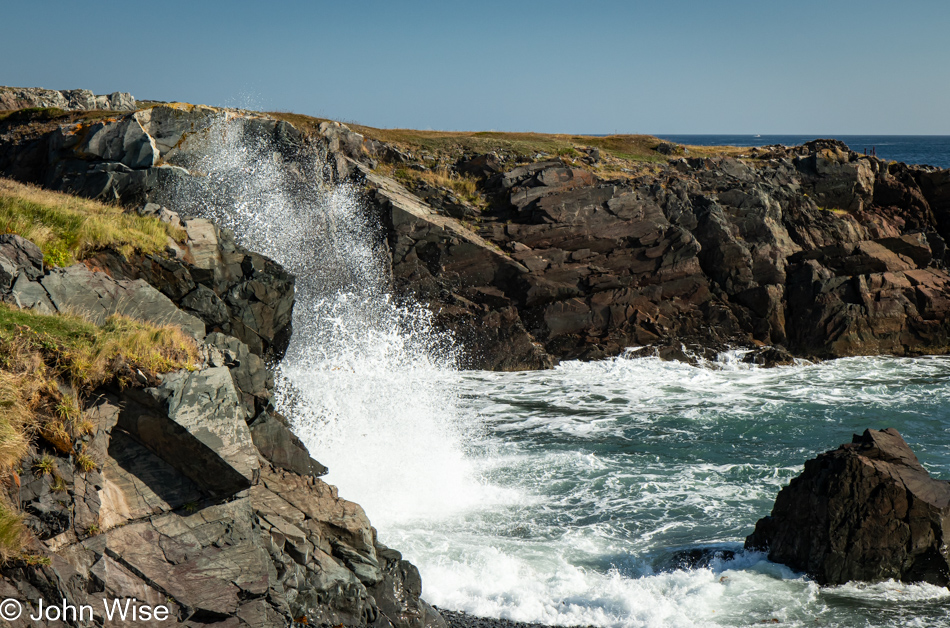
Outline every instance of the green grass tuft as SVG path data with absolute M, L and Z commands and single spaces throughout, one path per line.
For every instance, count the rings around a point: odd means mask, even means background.
M 21 551 L 24 537 L 25 531 L 20 515 L 6 503 L 0 499 L 0 562 L 5 562 L 19 555 Z
M 52 457 L 45 453 L 42 457 L 33 464 L 32 468 L 34 475 L 38 476 L 53 475 L 56 469 L 55 461 Z
M 101 328 L 79 316 L 62 314 L 48 315 L 0 304 L 0 369 L 17 370 L 17 365 L 24 362 L 23 353 L 33 354 L 50 370 L 52 376 L 69 382 L 79 390 L 89 389 L 113 378 L 117 359 L 132 369 L 140 369 L 147 372 L 164 372 L 191 367 L 198 359 L 196 343 L 175 326 L 157 326 L 118 315 L 111 316 Z M 65 420 L 77 420 L 80 414 L 75 400 L 60 397 L 54 409 L 55 413 Z
M 184 238 L 184 232 L 152 217 L 145 217 L 124 212 L 121 208 L 82 198 L 45 190 L 6 179 L 0 179 L 0 233 L 15 233 L 37 244 L 43 252 L 45 263 L 51 266 L 67 266 L 99 250 L 112 248 L 127 256 L 135 252 L 152 253 L 164 250 L 170 237 L 179 241 Z

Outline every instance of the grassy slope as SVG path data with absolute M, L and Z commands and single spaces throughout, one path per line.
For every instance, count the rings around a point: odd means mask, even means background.
M 49 470 L 42 466 L 25 471 L 20 466 L 25 456 L 34 449 L 38 436 L 61 453 L 72 457 L 79 471 L 91 471 L 99 465 L 84 449 L 74 447 L 77 438 L 95 430 L 83 417 L 83 397 L 100 384 L 117 379 L 120 386 L 131 383 L 123 373 L 158 373 L 193 367 L 200 357 L 195 342 L 176 327 L 151 325 L 119 316 L 110 317 L 101 328 L 80 317 L 60 314 L 45 315 L 0 304 L 0 477 L 4 482 L 17 481 L 24 472 L 44 473 Z M 15 508 L 0 498 L 0 562 L 18 556 L 25 532 Z
M 80 317 L 67 315 L 45 315 L 0 304 L 0 482 L 19 482 L 21 460 L 35 448 L 39 438 L 63 454 L 71 455 L 80 472 L 94 469 L 98 464 L 83 450 L 74 450 L 75 439 L 93 428 L 82 417 L 83 397 L 97 386 L 113 380 L 124 386 L 131 383 L 129 375 L 137 370 L 153 374 L 191 367 L 198 359 L 197 345 L 174 326 L 159 327 L 114 315 L 101 328 Z M 112 248 L 124 253 L 162 251 L 171 237 L 183 239 L 184 233 L 155 219 L 124 213 L 120 208 L 7 180 L 0 178 L 0 233 L 16 233 L 40 245 L 48 265 L 66 265 L 102 248 Z M 0 562 L 19 556 L 25 533 L 16 508 L 0 497 Z M 44 467 L 25 471 L 44 474 Z
M 169 236 L 181 240 L 184 236 L 183 232 L 154 218 L 125 213 L 121 208 L 65 194 L 48 191 L 0 177 L 0 233 L 16 233 L 36 243 L 42 250 L 47 264 L 58 266 L 68 265 L 99 249 L 111 247 L 126 255 L 136 252 L 150 253 L 164 250 Z

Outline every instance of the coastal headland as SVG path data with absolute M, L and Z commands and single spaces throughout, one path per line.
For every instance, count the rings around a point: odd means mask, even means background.
M 0 598 L 102 608 L 106 600 L 134 598 L 188 626 L 360 625 L 439 628 L 446 621 L 422 599 L 419 571 L 380 541 L 365 512 L 320 479 L 327 469 L 313 458 L 272 403 L 275 365 L 290 343 L 297 278 L 209 220 L 168 210 L 166 196 L 202 173 L 196 166 L 221 120 L 270 147 L 273 159 L 300 165 L 300 180 L 359 185 L 367 210 L 377 218 L 394 296 L 423 303 L 463 347 L 463 367 L 491 370 L 540 369 L 567 359 L 594 360 L 637 348 L 636 354 L 691 361 L 733 348 L 749 349 L 745 359 L 768 366 L 806 359 L 885 354 L 907 356 L 950 352 L 950 286 L 946 243 L 950 235 L 950 171 L 861 156 L 835 140 L 750 149 L 679 146 L 647 136 L 586 136 L 381 130 L 285 113 L 265 113 L 173 103 L 137 102 L 130 95 L 0 89 L 0 225 L 0 393 L 13 412 L 0 422 L 6 499 L 0 512 L 0 543 L 7 566 L 0 572 Z M 473 619 L 451 614 L 452 625 L 480 625 Z M 27 612 L 10 625 L 30 626 Z

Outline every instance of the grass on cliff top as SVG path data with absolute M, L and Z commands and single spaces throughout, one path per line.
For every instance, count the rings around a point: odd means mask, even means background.
M 656 152 L 656 147 L 662 142 L 658 138 L 647 135 L 611 135 L 603 137 L 584 135 L 500 132 L 492 131 L 473 132 L 457 131 L 429 131 L 406 129 L 381 129 L 353 123 L 346 123 L 350 129 L 368 138 L 392 144 L 409 151 L 423 150 L 453 158 L 466 154 L 495 152 L 522 155 L 529 157 L 542 153 L 553 156 L 568 154 L 578 146 L 596 148 L 615 158 L 638 161 L 666 161 L 667 157 Z M 287 112 L 266 112 L 270 116 L 289 122 L 302 131 L 313 131 L 322 122 L 328 120 Z
M 199 357 L 196 342 L 174 326 L 156 326 L 120 316 L 112 316 L 100 327 L 78 316 L 60 314 L 46 315 L 0 303 L 0 478 L 19 482 L 20 464 L 39 436 L 63 454 L 71 455 L 80 471 L 90 471 L 99 465 L 84 449 L 76 450 L 74 446 L 77 438 L 96 429 L 82 416 L 83 396 L 102 383 L 115 380 L 121 385 L 131 383 L 127 378 L 137 370 L 152 374 L 193 367 Z M 25 535 L 19 515 L 13 507 L 0 498 L 0 563 L 19 555 Z
M 28 359 L 31 365 L 57 379 L 67 382 L 77 391 L 86 391 L 112 379 L 125 368 L 151 373 L 161 373 L 192 366 L 199 358 L 196 342 L 174 325 L 159 326 L 114 314 L 100 327 L 80 316 L 61 314 L 48 315 L 0 304 L 0 369 L 16 373 L 24 363 L 25 356 L 35 356 L 42 360 L 41 368 Z
M 540 154 L 545 154 L 552 157 L 573 154 L 577 147 L 600 148 L 602 155 L 630 161 L 666 161 L 667 157 L 654 151 L 661 141 L 656 138 L 645 135 L 614 135 L 602 137 L 578 135 L 529 133 L 485 132 L 446 132 L 397 129 L 387 130 L 353 125 L 353 130 L 371 138 L 397 145 L 411 151 L 424 150 L 434 153 L 455 156 L 493 152 L 515 154 L 530 157 Z
M 0 233 L 15 233 L 37 244 L 43 252 L 45 263 L 55 266 L 66 266 L 104 248 L 112 248 L 127 256 L 134 252 L 152 253 L 164 250 L 168 237 L 182 241 L 185 232 L 153 218 L 127 213 L 118 207 L 87 199 L 47 190 L 6 179 L 0 178 Z

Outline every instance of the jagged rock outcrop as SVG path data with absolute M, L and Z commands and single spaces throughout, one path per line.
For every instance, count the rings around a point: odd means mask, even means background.
M 669 162 L 606 176 L 585 148 L 578 160 L 470 154 L 449 164 L 457 173 L 476 178 L 482 202 L 477 204 L 422 178 L 407 187 L 373 169 L 382 165 L 426 171 L 429 166 L 410 152 L 359 134 L 338 123 L 322 121 L 305 130 L 263 115 L 179 104 L 157 106 L 114 119 L 64 124 L 25 124 L 0 132 L 0 173 L 53 188 L 141 207 L 161 190 L 174 190 L 200 171 L 203 147 L 213 125 L 227 119 L 282 159 L 308 171 L 319 163 L 330 180 L 357 180 L 366 186 L 369 208 L 378 214 L 391 255 L 393 285 L 398 296 L 424 301 L 465 346 L 466 366 L 494 369 L 543 368 L 565 358 L 595 359 L 619 354 L 632 346 L 688 346 L 712 349 L 774 347 L 779 354 L 818 359 L 884 353 L 907 356 L 950 352 L 950 287 L 946 242 L 950 235 L 950 176 L 946 170 L 892 163 L 857 154 L 835 140 L 817 140 L 803 146 L 754 149 L 745 158 L 669 156 Z M 262 319 L 235 321 L 233 299 L 264 292 L 196 281 L 183 307 L 211 327 L 241 338 L 257 352 L 280 346 L 282 339 L 240 330 Z M 150 279 L 140 262 L 116 276 Z
M 771 515 L 758 521 L 754 532 L 746 540 L 746 548 L 767 551 L 769 559 L 807 573 L 821 584 L 842 584 L 849 581 L 878 581 L 890 579 L 947 586 L 950 582 L 950 552 L 946 543 L 950 537 L 950 482 L 932 479 L 897 431 L 890 428 L 885 430 L 867 430 L 851 442 L 805 463 L 804 472 L 779 492 Z
M 23 88 L 0 86 L 0 111 L 30 108 L 56 108 L 68 111 L 91 110 L 122 111 L 136 111 L 136 101 L 131 94 L 124 92 L 116 92 L 106 95 L 96 95 L 92 92 L 84 89 L 64 90 L 51 90 L 40 88 Z
M 470 350 L 466 358 L 471 364 L 494 369 L 511 370 L 549 366 L 552 362 L 521 324 L 513 301 L 494 285 L 509 285 L 528 271 L 525 267 L 453 219 L 439 215 L 393 180 L 378 176 L 364 166 L 351 162 L 374 188 L 373 198 L 386 223 L 396 287 L 428 301 L 440 301 L 439 322 L 451 331 Z
M 158 105 L 118 117 L 59 123 L 55 121 L 37 124 L 27 122 L 8 128 L 6 134 L 0 127 L 0 171 L 3 175 L 56 190 L 108 201 L 118 201 L 127 205 L 142 205 L 155 197 L 158 191 L 172 189 L 205 154 L 203 147 L 213 125 L 223 121 L 238 121 L 248 136 L 272 142 L 281 150 L 291 154 L 301 146 L 301 134 L 289 124 L 253 113 L 176 103 Z
M 107 270 L 112 277 L 133 280 L 141 280 L 155 286 L 185 312 L 203 322 L 209 332 L 215 331 L 234 336 L 247 345 L 252 353 L 267 359 L 280 359 L 291 337 L 294 277 L 272 261 L 237 245 L 231 233 L 204 219 L 181 219 L 178 215 L 163 208 L 156 208 L 154 212 L 161 215 L 161 219 L 182 226 L 187 236 L 183 243 L 169 242 L 167 255 L 133 255 L 127 258 L 107 249 L 86 260 L 86 265 L 92 268 Z M 145 211 L 152 211 L 152 207 L 146 206 Z
M 475 218 L 474 231 L 518 264 L 508 275 L 459 274 L 457 263 L 450 266 L 451 236 L 430 236 L 423 263 L 400 254 L 405 235 L 390 227 L 394 275 L 403 278 L 401 288 L 424 299 L 447 319 L 446 327 L 473 325 L 474 350 L 492 357 L 494 343 L 505 343 L 514 330 L 543 348 L 533 366 L 565 357 L 597 358 L 620 353 L 628 346 L 693 344 L 710 348 L 772 346 L 797 356 L 819 358 L 875 354 L 915 355 L 950 351 L 950 276 L 946 271 L 947 171 L 888 163 L 851 152 L 840 141 L 820 140 L 801 147 L 757 152 L 755 159 L 743 160 L 728 157 L 673 159 L 668 166 L 626 179 L 603 180 L 591 171 L 559 161 L 542 161 L 494 170 L 468 166 L 497 160 L 465 160 L 459 168 L 483 176 L 481 187 L 492 203 Z M 394 215 L 385 190 L 369 178 L 384 216 Z M 491 358 L 479 366 L 496 369 L 504 362 Z
M 291 337 L 294 278 L 272 261 L 236 245 L 232 235 L 204 219 L 180 220 L 177 215 L 164 209 L 164 218 L 184 226 L 186 237 L 182 244 L 170 240 L 166 254 L 136 254 L 126 257 L 108 248 L 71 267 L 43 272 L 42 255 L 36 246 L 15 235 L 0 235 L 0 299 L 16 306 L 35 308 L 44 313 L 80 310 L 99 325 L 111 314 L 121 314 L 160 324 L 173 323 L 200 339 L 208 332 L 222 332 L 241 340 L 255 357 L 274 359 L 281 358 Z
M 164 290 L 160 291 L 141 278 L 130 280 L 80 264 L 63 269 L 45 269 L 39 248 L 17 235 L 0 236 L 0 295 L 6 302 L 47 312 L 64 308 L 99 321 L 112 312 L 160 323 L 176 322 L 198 339 L 203 357 L 195 369 L 163 374 L 138 372 L 127 381 L 108 383 L 89 395 L 81 417 L 90 427 L 73 448 L 98 464 L 85 471 L 53 444 L 40 439 L 21 467 L 27 470 L 19 483 L 7 487 L 12 502 L 20 505 L 32 537 L 27 548 L 29 556 L 0 568 L 0 596 L 24 601 L 53 600 L 93 607 L 101 621 L 104 601 L 133 598 L 144 604 L 165 606 L 175 626 L 268 627 L 299 625 L 442 628 L 445 622 L 422 599 L 419 572 L 397 552 L 382 545 L 363 510 L 318 478 L 326 472 L 288 428 L 286 420 L 269 403 L 274 380 L 259 353 L 238 338 L 218 330 L 206 334 L 204 321 L 179 309 L 165 291 L 184 303 L 197 290 L 269 280 L 289 313 L 293 300 L 293 279 L 271 261 L 236 249 L 224 233 L 204 223 L 191 226 L 208 236 L 169 246 L 168 255 L 127 259 L 104 250 L 94 260 L 113 271 L 137 270 Z M 254 303 L 229 302 L 229 319 L 243 308 L 255 312 Z M 33 626 L 25 614 L 11 626 Z M 147 274 L 156 264 L 164 273 Z M 260 293 L 264 286 L 238 292 Z M 76 626 L 102 625 L 80 620 Z M 129 625 L 154 625 L 147 620 Z
M 0 270 L 8 278 L 0 286 L 0 299 L 9 304 L 38 310 L 43 313 L 64 312 L 80 313 L 96 324 L 101 326 L 110 315 L 119 314 L 157 324 L 174 324 L 197 338 L 202 338 L 206 332 L 203 321 L 182 311 L 168 298 L 152 286 L 141 280 L 117 280 L 105 273 L 95 272 L 80 264 L 64 268 L 50 269 L 44 273 L 42 253 L 36 245 L 17 235 L 5 234 L 0 236 Z

